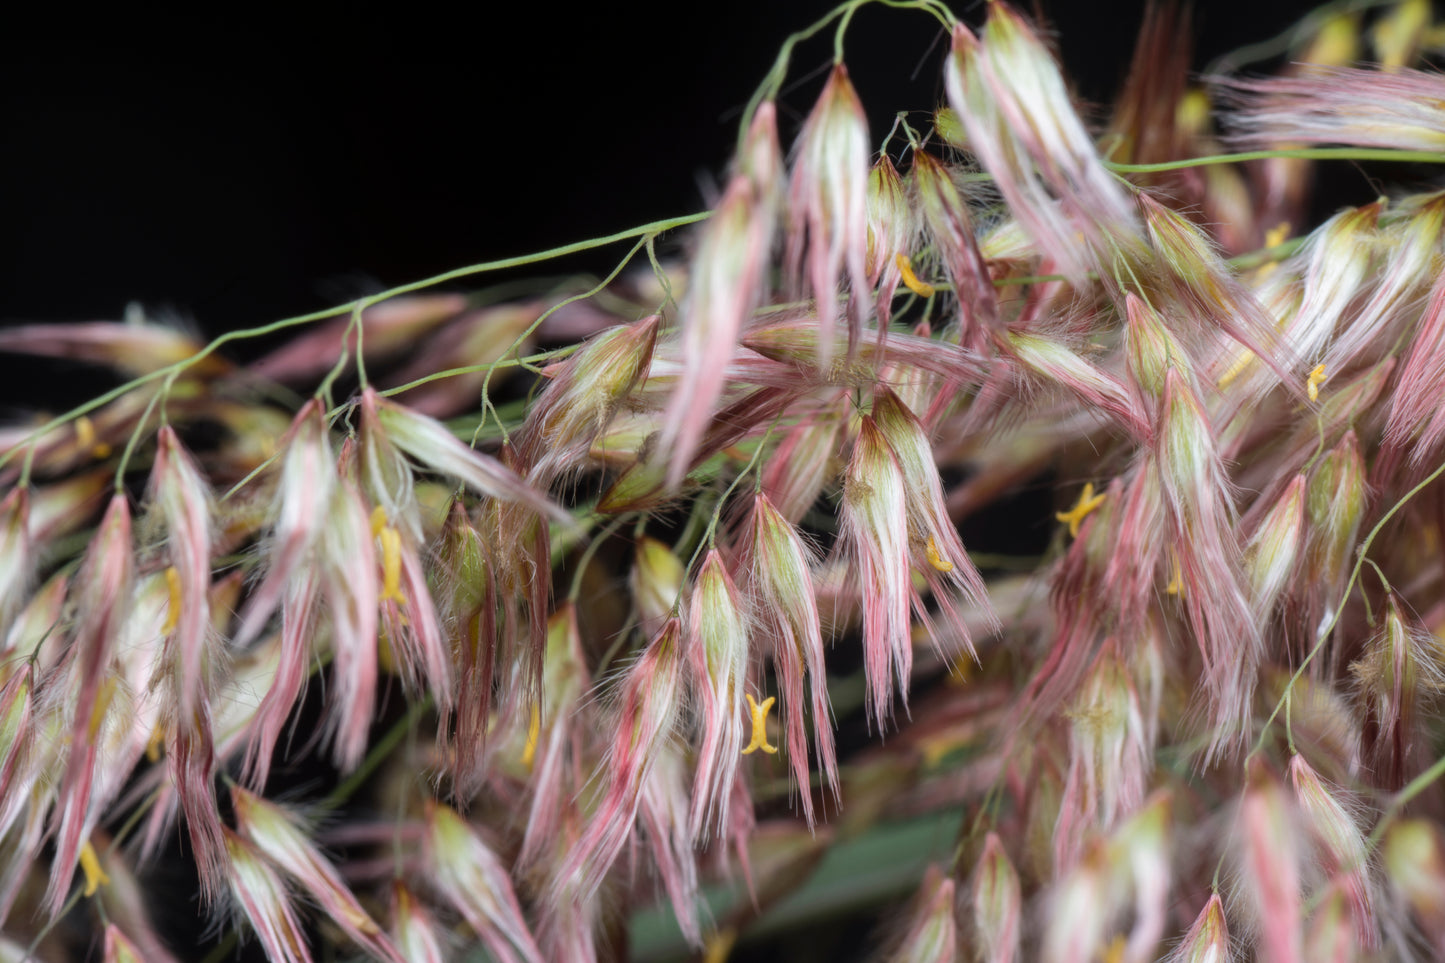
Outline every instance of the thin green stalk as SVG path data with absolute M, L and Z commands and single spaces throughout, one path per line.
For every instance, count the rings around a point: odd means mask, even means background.
M 4 467 L 19 451 L 28 451 L 45 433 L 98 409 L 138 388 L 157 380 L 177 377 L 231 342 L 265 336 L 365 308 L 390 298 L 471 276 L 513 268 L 567 256 L 639 237 L 653 236 L 705 220 L 713 214 L 710 210 L 698 213 L 656 221 L 603 237 L 576 242 L 531 254 L 485 262 L 452 270 L 331 308 L 283 319 L 259 326 L 225 333 L 212 340 L 191 356 L 131 380 L 69 410 L 37 428 L 14 447 L 0 456 L 0 467 Z
M 1105 161 L 1103 166 L 1117 173 L 1155 173 L 1222 164 L 1228 164 L 1278 158 L 1326 160 L 1372 161 L 1445 164 L 1445 153 L 1383 149 L 1342 147 L 1338 148 L 1309 148 L 1262 150 L 1205 156 L 1176 161 L 1147 164 L 1129 164 Z

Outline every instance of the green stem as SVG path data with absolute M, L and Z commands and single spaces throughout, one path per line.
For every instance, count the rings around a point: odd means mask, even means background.
M 540 252 L 471 265 L 446 272 L 331 308 L 280 320 L 256 327 L 224 333 L 188 357 L 129 381 L 71 409 L 36 429 L 0 457 L 1 468 L 20 451 L 25 451 L 47 432 L 96 410 L 138 388 L 157 380 L 179 376 L 231 342 L 264 336 L 362 309 L 387 299 L 463 278 L 527 265 L 579 253 L 634 238 L 653 236 L 705 220 L 713 214 L 710 210 L 698 213 L 652 222 L 607 236 L 572 243 Z
M 1148 173 L 1172 171 L 1196 167 L 1247 162 L 1257 160 L 1280 158 L 1319 160 L 1340 160 L 1427 163 L 1445 163 L 1445 153 L 1424 151 L 1409 151 L 1389 149 L 1347 148 L 1310 148 L 1262 150 L 1206 156 L 1176 161 L 1148 164 L 1128 164 L 1104 161 L 1104 166 L 1117 173 Z

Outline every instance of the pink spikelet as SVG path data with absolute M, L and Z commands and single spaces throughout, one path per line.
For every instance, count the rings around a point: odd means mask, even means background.
M 872 420 L 894 456 L 906 491 L 913 494 L 905 499 L 909 555 L 914 568 L 922 573 L 940 609 L 946 614 L 959 640 L 972 655 L 971 633 L 959 610 L 960 601 L 982 611 L 990 628 L 998 623 L 988 603 L 985 587 L 947 511 L 943 498 L 942 485 L 930 440 L 921 422 L 901 399 L 885 386 L 875 390 Z M 927 615 L 919 606 L 920 617 Z
M 810 707 L 813 719 L 814 750 L 825 784 L 836 802 L 840 793 L 821 629 L 808 554 L 798 533 L 772 505 L 765 494 L 759 493 L 754 502 L 747 588 L 761 635 L 770 641 L 774 669 L 779 680 L 786 734 L 786 747 L 793 776 L 799 787 L 803 814 L 811 827 L 814 819 L 804 707 Z
M 1232 115 L 1235 132 L 1232 141 L 1243 149 L 1274 147 L 1282 143 L 1329 144 L 1437 152 L 1445 148 L 1445 82 L 1437 73 L 1406 69 L 1383 71 L 1360 68 L 1314 66 L 1293 75 L 1273 78 L 1223 81 L 1224 90 L 1234 95 L 1240 106 Z
M 1419 465 L 1439 451 L 1445 438 L 1445 419 L 1441 418 L 1439 400 L 1445 393 L 1445 366 L 1440 363 L 1445 354 L 1445 274 L 1436 281 L 1415 331 L 1400 372 L 1398 386 L 1391 401 L 1385 441 L 1389 447 L 1409 452 L 1411 464 Z
M 644 829 L 647 845 L 683 936 L 693 946 L 703 945 L 697 912 L 700 896 L 698 867 L 689 824 L 689 811 L 692 807 L 688 797 L 686 765 L 677 744 L 667 746 L 644 782 L 639 809 L 639 825 Z
M 544 657 L 542 698 L 529 722 L 523 763 L 531 766 L 533 794 L 518 862 L 524 866 L 536 864 L 557 839 L 566 812 L 578 788 L 575 773 L 583 749 L 584 701 L 589 690 L 589 678 L 577 620 L 576 607 L 569 603 L 560 607 L 549 619 L 547 649 Z M 518 713 L 527 711 L 518 704 Z
M 35 557 L 32 553 L 32 541 L 30 531 L 30 493 L 26 487 L 15 487 L 0 502 L 0 625 L 8 628 L 23 604 L 34 574 Z
M 959 341 L 966 346 L 975 346 L 981 343 L 980 333 L 998 327 L 999 307 L 989 271 L 975 239 L 973 225 L 964 200 L 942 164 L 925 152 L 917 152 L 912 174 L 921 204 L 923 219 L 929 233 L 937 244 L 942 265 L 953 285 L 962 312 L 958 323 L 961 327 Z
M 748 617 L 744 601 L 716 548 L 707 554 L 692 591 L 684 639 L 690 677 L 702 731 L 689 822 L 693 840 L 703 844 L 718 828 L 727 825 L 727 808 L 743 745 L 744 688 L 749 660 Z
M 1213 892 L 1178 946 L 1166 959 L 1164 963 L 1229 963 L 1233 956 L 1221 896 Z
M 336 870 L 311 841 L 310 832 L 297 815 L 242 789 L 233 788 L 232 793 L 238 833 L 266 859 L 309 896 L 323 911 L 326 917 L 344 930 L 355 943 L 377 958 L 398 963 L 403 963 L 403 959 L 375 921 L 362 907 Z
M 33 758 L 38 741 L 34 723 L 36 714 L 35 695 L 36 668 L 32 662 L 24 662 L 12 669 L 0 689 L 0 834 L 7 833 L 29 800 L 30 786 L 37 775 L 34 771 Z
M 336 462 L 327 439 L 328 430 L 321 403 L 314 399 L 301 408 L 280 445 L 285 452 L 278 483 L 276 521 L 274 525 L 274 547 L 265 576 L 251 595 L 234 635 L 234 645 L 241 648 L 258 636 L 281 601 L 292 575 L 308 556 L 319 535 L 328 511 L 331 493 L 336 477 Z
M 468 924 L 499 963 L 541 963 L 542 957 L 523 915 L 506 868 L 470 824 L 450 808 L 438 803 L 429 803 L 425 854 L 429 884 Z
M 954 963 L 959 960 L 957 924 L 954 908 L 955 896 L 955 881 L 944 875 L 937 866 L 931 866 L 927 872 L 916 896 L 908 929 L 898 946 L 888 957 L 889 963 Z
M 1110 829 L 1119 818 L 1136 810 L 1141 805 L 1152 766 L 1152 749 L 1140 696 L 1124 665 L 1117 640 L 1106 640 L 1067 714 L 1070 721 L 1070 763 L 1055 833 L 1055 866 L 1071 867 L 1078 857 L 1078 848 L 1092 831 Z
M 1259 932 L 1258 955 L 1266 963 L 1298 963 L 1302 958 L 1302 910 L 1299 845 L 1296 813 L 1278 780 L 1256 760 L 1251 766 L 1248 783 L 1238 815 L 1241 854 L 1241 882 L 1257 913 Z
M 483 783 L 488 762 L 488 748 L 498 663 L 506 666 L 508 653 L 498 651 L 510 634 L 499 626 L 497 556 L 461 501 L 452 503 L 436 553 L 435 576 L 438 614 L 453 636 L 456 667 L 456 709 L 452 718 L 453 759 L 452 776 L 462 798 L 475 793 Z M 571 617 L 559 611 L 553 620 Z
M 393 887 L 391 939 L 406 963 L 444 963 L 448 959 L 446 934 L 423 905 L 401 881 L 395 881 Z
M 285 963 L 311 963 L 312 958 L 304 932 L 294 910 L 291 895 L 277 871 L 252 844 L 229 829 L 222 829 L 227 852 L 228 877 L 233 898 L 255 932 L 269 960 Z
M 1166 374 L 1157 446 L 1161 484 L 1170 517 L 1173 546 L 1181 571 L 1181 592 L 1189 621 L 1204 658 L 1211 689 L 1211 721 L 1216 728 L 1212 744 L 1217 750 L 1247 728 L 1262 642 L 1241 580 L 1238 543 L 1232 530 L 1233 512 L 1229 486 L 1209 418 L 1185 377 L 1172 367 Z
M 1263 623 L 1269 619 L 1283 592 L 1295 580 L 1305 537 L 1304 518 L 1306 478 L 1297 474 L 1268 509 L 1254 534 L 1246 551 L 1245 569 L 1251 587 L 1253 608 Z
M 865 416 L 861 421 L 852 457 L 847 469 L 842 510 L 843 539 L 851 560 L 852 570 L 861 587 L 864 615 L 863 641 L 869 715 L 881 730 L 892 712 L 895 679 L 906 700 L 913 656 L 909 619 L 911 592 L 909 561 L 907 493 L 900 465 L 871 417 Z
M 945 83 L 950 103 L 967 130 L 969 147 L 995 179 L 1012 212 L 1036 243 L 1044 258 L 1072 280 L 1081 280 L 1091 268 L 1111 269 L 1110 254 L 1121 246 L 1140 245 L 1138 224 L 1125 188 L 1102 166 L 1091 139 L 1071 105 L 1059 69 L 1038 36 L 1009 5 L 991 3 L 981 42 L 962 23 L 954 27 L 952 53 L 945 62 Z
M 785 256 L 789 274 L 802 281 L 796 287 L 813 295 L 820 334 L 820 364 L 827 365 L 837 321 L 839 284 L 844 282 L 852 295 L 847 309 L 849 354 L 856 345 L 868 304 L 868 207 L 869 149 L 867 119 L 844 64 L 835 65 L 800 133 L 789 188 L 789 228 Z
M 651 769 L 673 734 L 680 716 L 682 651 L 681 625 L 677 619 L 669 619 L 621 679 L 613 741 L 603 768 L 593 778 L 605 779 L 605 787 L 576 847 L 569 853 L 554 883 L 556 898 L 590 899 L 627 843 L 635 823 L 642 787 Z
M 98 760 L 99 737 L 119 682 L 112 673 L 111 661 L 130 606 L 134 569 L 131 517 L 125 494 L 114 495 L 95 535 L 76 582 L 77 609 L 81 616 L 64 664 L 74 694 L 69 748 L 55 816 L 56 852 L 47 898 L 51 913 L 57 913 L 64 899 L 80 852 Z
M 915 216 L 908 203 L 905 184 L 889 157 L 885 153 L 874 164 L 869 174 L 867 196 L 867 284 L 878 289 L 875 305 L 880 336 L 890 324 L 892 300 L 902 277 L 899 258 L 906 258 L 913 242 Z
M 1445 677 L 1433 652 L 1437 643 L 1432 634 L 1407 621 L 1398 598 L 1392 593 L 1387 600 L 1382 627 L 1367 640 L 1360 656 L 1350 667 L 1364 705 L 1365 715 L 1369 723 L 1364 749 L 1366 757 L 1383 785 L 1392 789 L 1403 788 L 1407 774 L 1414 769 L 1412 757 L 1419 739 L 1418 725 L 1423 701 L 1431 694 L 1445 690 Z
M 224 670 L 223 650 L 212 642 L 209 592 L 211 585 L 212 508 L 209 487 L 169 425 L 159 431 L 157 454 L 152 473 L 150 497 L 165 526 L 167 555 L 171 564 L 164 574 L 170 590 L 165 643 L 158 675 L 168 696 L 167 707 L 175 743 L 168 757 L 202 882 L 202 893 L 213 899 L 224 884 L 222 825 L 214 793 L 215 757 L 212 728 L 212 703 L 219 673 Z
M 328 508 L 321 554 L 321 573 L 324 595 L 331 622 L 332 674 L 335 690 L 330 696 L 327 724 L 335 760 L 344 770 L 356 767 L 365 754 L 376 696 L 379 594 L 372 522 L 358 491 L 348 479 L 335 488 Z
M 481 494 L 525 507 L 546 518 L 565 524 L 572 522 L 570 515 L 501 461 L 470 448 L 449 431 L 442 423 L 393 402 L 368 389 L 361 398 L 362 417 L 387 433 L 392 444 L 423 467 L 456 480 Z M 387 505 L 390 517 L 397 517 L 396 505 Z
M 1022 912 L 1021 886 L 1018 874 L 997 833 L 989 832 L 974 873 L 970 898 L 971 913 L 980 958 L 987 963 L 1012 963 L 1019 958 Z
M 257 791 L 263 790 L 283 728 L 303 690 L 313 652 L 313 645 L 321 586 L 316 575 L 304 574 L 292 579 L 284 602 L 276 673 L 263 697 L 247 736 L 244 764 L 245 780 Z
M 207 636 L 211 618 L 208 594 L 211 583 L 212 510 L 208 485 L 169 425 L 159 430 L 156 459 L 152 472 L 150 498 L 167 528 L 166 548 L 171 567 L 165 576 L 172 587 L 167 624 L 171 640 L 166 650 L 174 654 L 176 711 L 180 719 L 188 719 L 208 697 L 209 684 L 205 674 L 215 667 L 208 665 Z
M 781 157 L 776 126 L 776 107 L 769 101 L 758 107 L 735 164 L 736 170 L 712 217 L 702 230 L 681 312 L 682 371 L 668 405 L 668 414 L 662 429 L 660 449 L 667 456 L 669 487 L 681 482 L 723 392 L 727 362 L 733 357 L 746 320 L 768 290 L 768 271 L 780 201 Z
M 1301 755 L 1295 755 L 1289 763 L 1288 772 L 1302 821 L 1314 839 L 1321 870 L 1346 901 L 1346 916 L 1352 923 L 1354 941 L 1362 948 L 1372 949 L 1380 945 L 1375 912 L 1376 901 L 1366 840 L 1356 816 L 1347 809 L 1338 790 L 1328 785 Z
M 518 456 L 529 478 L 545 489 L 569 467 L 586 456 L 596 438 L 628 404 L 634 392 L 646 381 L 661 320 L 656 314 L 630 325 L 611 328 L 588 340 L 575 355 L 544 370 L 549 383 L 530 411 L 521 432 Z

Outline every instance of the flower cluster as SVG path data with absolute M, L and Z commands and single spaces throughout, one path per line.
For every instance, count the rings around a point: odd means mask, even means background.
M 1357 960 L 1445 957 L 1445 760 L 1435 760 L 1445 666 L 1445 193 L 1400 194 L 1307 223 L 1311 166 L 1332 158 L 1445 162 L 1445 79 L 1411 67 L 1440 40 L 1427 4 L 1403 0 L 1364 25 L 1353 12 L 1309 20 L 1283 73 L 1191 87 L 1170 15 L 1151 14 L 1118 106 L 1102 132 L 1084 123 L 1037 28 L 1002 1 L 973 29 L 934 0 L 907 0 L 947 30 L 943 106 L 900 119 L 875 155 L 862 102 L 840 58 L 784 158 L 777 74 L 748 107 L 728 185 L 680 259 L 554 300 L 478 304 L 458 293 L 367 298 L 248 365 L 157 324 L 45 326 L 0 334 L 0 349 L 105 363 L 135 379 L 93 403 L 0 436 L 0 958 L 173 961 L 250 938 L 270 960 L 307 961 L 357 953 L 383 961 L 504 960 L 725 959 L 735 945 L 874 901 L 901 901 L 880 953 L 901 960 Z M 194 869 L 199 915 L 226 921 L 204 938 L 149 895 L 151 873 L 178 862 Z M 985 514 L 1026 534 L 999 552 L 962 537 Z M 667 223 L 631 233 L 648 248 Z

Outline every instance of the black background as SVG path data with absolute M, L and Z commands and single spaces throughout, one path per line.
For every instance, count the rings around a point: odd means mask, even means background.
M 742 0 L 729 4 L 511 5 L 459 13 L 417 5 L 290 18 L 65 23 L 6 41 L 0 182 L 0 323 L 117 318 L 132 299 L 154 312 L 174 312 L 209 333 L 301 313 L 462 265 L 545 248 L 702 208 L 731 151 L 739 110 L 766 71 L 782 38 L 832 7 L 828 2 L 775 3 Z M 920 13 L 869 7 L 857 14 L 846 57 L 880 140 L 895 111 L 941 103 L 940 61 L 947 44 L 934 20 Z M 1143 2 L 1067 3 L 1045 2 L 1068 70 L 1085 99 L 1103 102 L 1125 73 Z M 1210 4 L 1195 13 L 1200 63 L 1228 48 L 1286 27 L 1308 4 Z M 798 49 L 782 106 L 785 141 L 808 110 L 831 56 L 830 32 Z M 619 252 L 607 251 L 569 261 L 567 266 L 605 271 Z M 976 23 L 983 4 L 959 11 Z

